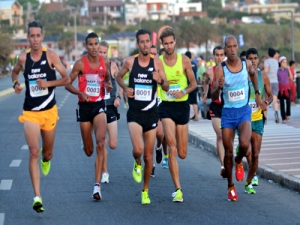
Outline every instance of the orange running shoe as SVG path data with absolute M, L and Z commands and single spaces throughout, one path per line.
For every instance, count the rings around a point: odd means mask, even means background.
M 228 190 L 228 201 L 237 201 L 238 199 L 238 195 L 237 195 L 235 186 L 231 186 L 233 187 L 229 187 Z

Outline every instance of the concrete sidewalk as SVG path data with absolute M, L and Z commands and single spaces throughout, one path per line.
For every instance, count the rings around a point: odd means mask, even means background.
M 284 125 L 281 122 L 280 111 L 279 113 L 280 121 L 279 125 L 275 123 L 274 112 L 272 108 L 268 108 L 268 118 L 262 142 L 261 152 L 259 158 L 259 165 L 257 173 L 260 177 L 267 179 L 299 192 L 300 190 L 300 105 L 291 107 L 291 114 L 290 121 Z M 189 142 L 197 146 L 202 150 L 208 151 L 216 155 L 217 155 L 216 144 L 216 137 L 210 121 L 201 119 L 198 122 L 190 121 L 189 126 Z M 236 135 L 234 145 L 234 150 L 238 142 Z M 247 162 L 245 158 L 243 162 Z M 219 172 L 219 168 L 215 171 Z

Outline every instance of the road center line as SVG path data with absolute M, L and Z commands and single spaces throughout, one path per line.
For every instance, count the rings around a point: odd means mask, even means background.
M 0 190 L 10 190 L 11 189 L 13 180 L 1 180 L 0 186 Z
M 13 160 L 10 165 L 9 167 L 19 167 L 22 160 Z
M 23 145 L 21 149 L 24 150 L 28 150 L 28 148 L 29 150 L 28 145 Z
M 4 213 L 0 213 L 0 225 L 4 225 L 5 215 Z

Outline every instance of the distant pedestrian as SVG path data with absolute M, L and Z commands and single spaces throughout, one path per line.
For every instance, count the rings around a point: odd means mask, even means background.
M 292 76 L 292 80 L 290 80 L 291 97 L 290 100 L 291 98 L 291 105 L 295 105 L 296 97 L 296 85 L 295 81 L 296 83 L 295 68 L 295 61 L 291 60 L 289 63 L 289 70 Z

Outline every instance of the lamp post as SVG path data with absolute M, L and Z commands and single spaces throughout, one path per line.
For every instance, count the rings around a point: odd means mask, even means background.
M 291 10 L 282 10 L 278 11 L 272 11 L 269 13 L 290 13 L 291 15 L 291 40 L 292 56 L 292 60 L 296 59 L 295 58 L 294 47 L 294 24 L 293 11 Z

